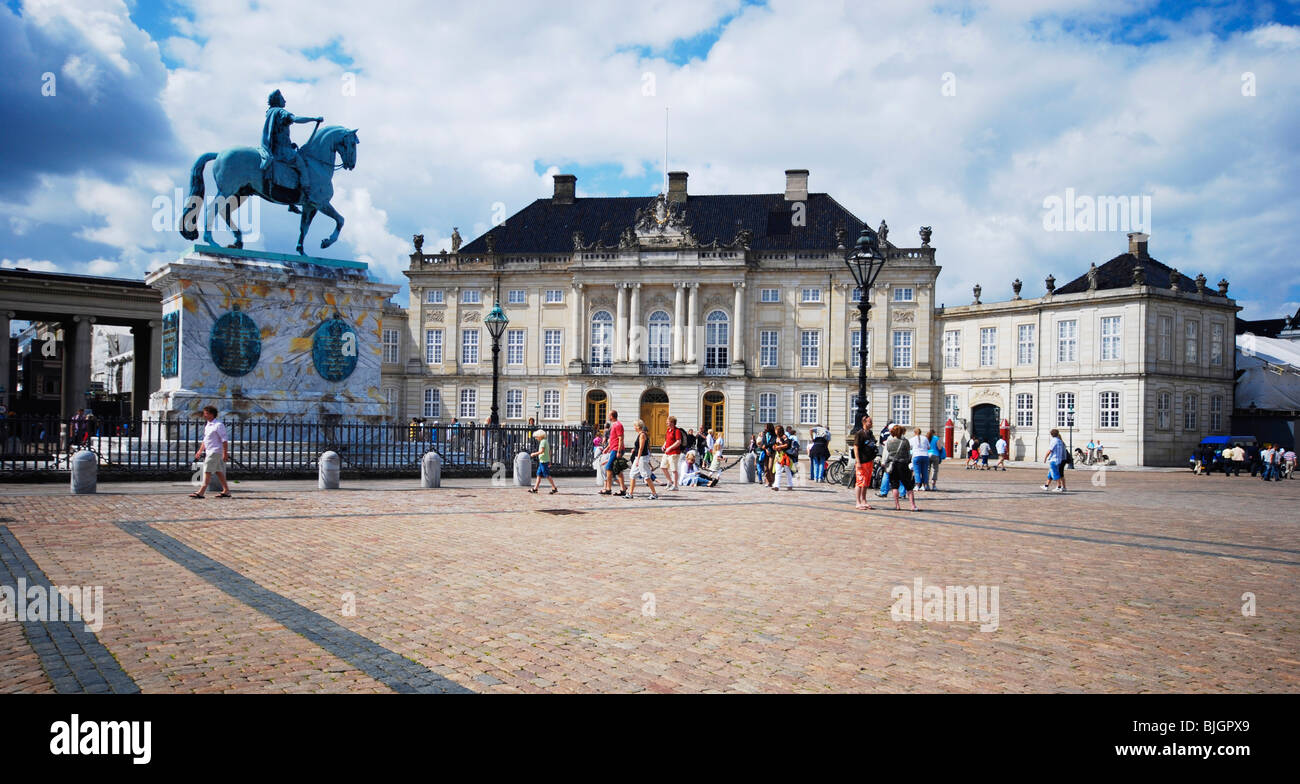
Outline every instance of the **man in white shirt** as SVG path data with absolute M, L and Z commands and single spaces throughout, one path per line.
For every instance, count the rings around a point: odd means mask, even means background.
M 999 437 L 995 445 L 999 460 L 995 467 L 995 470 L 999 468 L 1004 471 L 1006 470 L 1005 464 L 1008 453 L 1008 442 L 1003 438 Z
M 203 459 L 203 469 L 202 484 L 197 492 L 190 494 L 191 498 L 203 499 L 212 475 L 216 476 L 222 488 L 218 498 L 231 498 L 227 481 L 225 465 L 229 458 L 229 437 L 225 425 L 217 420 L 218 410 L 213 405 L 204 407 L 202 413 L 206 423 L 202 442 L 195 455 L 196 460 Z
M 981 443 L 979 448 L 980 462 L 980 469 L 985 470 L 989 469 L 988 461 L 991 451 L 990 443 L 986 440 Z

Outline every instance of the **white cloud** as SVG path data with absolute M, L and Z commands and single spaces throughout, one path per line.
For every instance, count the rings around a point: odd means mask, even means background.
M 49 260 L 39 260 L 28 258 L 23 258 L 15 260 L 5 258 L 0 260 L 0 268 L 9 269 L 25 269 L 33 271 L 55 272 L 59 271 L 59 267 Z

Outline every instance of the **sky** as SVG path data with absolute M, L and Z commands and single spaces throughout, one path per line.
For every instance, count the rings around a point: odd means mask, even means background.
M 552 173 L 575 173 L 579 196 L 655 195 L 662 187 L 666 140 L 669 169 L 689 171 L 691 193 L 772 193 L 784 190 L 784 169 L 810 169 L 810 191 L 825 192 L 872 225 L 888 219 L 894 244 L 916 246 L 919 226 L 932 226 L 941 302 L 967 305 L 978 282 L 986 302 L 1010 298 L 1012 279 L 1025 280 L 1024 296 L 1039 296 L 1049 272 L 1063 283 L 1127 249 L 1126 227 L 1050 221 L 1052 199 L 1136 197 L 1153 256 L 1189 275 L 1228 280 L 1245 318 L 1276 318 L 1300 305 L 1300 3 L 1092 0 L 897 3 L 711 0 L 492 2 L 229 0 L 2 0 L 0 18 L 0 266 L 138 278 L 188 247 L 175 230 L 175 203 L 199 154 L 258 143 L 268 93 L 280 88 L 291 112 L 358 129 L 358 167 L 334 173 L 334 205 L 347 219 L 337 246 L 318 250 L 333 221 L 318 216 L 306 240 L 309 253 L 366 261 L 380 280 L 404 285 L 412 234 L 424 234 L 426 251 L 449 247 L 453 226 L 468 241 L 537 198 L 550 196 Z M 254 211 L 247 247 L 292 253 L 299 222 L 280 205 Z M 298 125 L 293 138 L 305 142 L 312 125 Z

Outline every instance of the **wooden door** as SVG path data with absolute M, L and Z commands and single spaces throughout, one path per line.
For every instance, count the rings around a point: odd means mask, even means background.
M 669 415 L 669 405 L 665 403 L 644 403 L 642 407 L 641 418 L 645 421 L 650 437 L 651 447 L 660 448 L 665 441 L 667 426 L 667 419 Z

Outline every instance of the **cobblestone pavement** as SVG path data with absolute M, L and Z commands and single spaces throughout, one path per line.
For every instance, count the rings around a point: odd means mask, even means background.
M 820 485 L 787 493 L 734 483 L 662 494 L 659 501 L 597 496 L 593 480 L 561 479 L 562 494 L 537 496 L 482 480 L 448 480 L 441 490 L 418 490 L 416 481 L 345 482 L 342 490 L 322 493 L 306 482 L 240 482 L 232 499 L 189 500 L 187 484 L 101 484 L 99 495 L 72 497 L 63 486 L 0 486 L 0 521 L 15 554 L 57 586 L 103 586 L 103 625 L 94 636 L 141 692 L 272 691 L 675 692 L 852 691 L 1300 692 L 1300 519 L 1300 483 L 1148 472 L 1071 472 L 1069 494 L 1044 494 L 1039 471 L 971 472 L 949 463 L 938 492 L 920 494 L 921 511 L 855 511 L 849 491 Z M 982 633 L 979 622 L 892 620 L 895 587 L 913 588 L 918 577 L 925 586 L 985 586 L 998 588 L 997 629 Z M 70 691 L 59 649 L 33 644 L 42 635 L 30 625 L 0 620 L 0 692 Z M 1243 614 L 1246 593 L 1254 594 L 1255 615 Z

